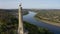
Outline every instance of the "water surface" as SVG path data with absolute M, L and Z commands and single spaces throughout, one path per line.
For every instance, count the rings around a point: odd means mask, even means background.
M 28 15 L 23 16 L 23 20 L 35 25 L 39 27 L 48 28 L 48 29 L 56 34 L 60 34 L 60 27 L 55 26 L 50 24 L 45 23 L 41 21 L 36 20 L 34 17 L 36 14 L 35 12 L 32 12 L 30 10 Z

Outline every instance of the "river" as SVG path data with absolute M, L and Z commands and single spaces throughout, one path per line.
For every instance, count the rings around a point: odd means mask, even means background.
M 47 28 L 51 31 L 55 33 L 53 34 L 60 34 L 60 27 L 55 26 L 50 24 L 45 23 L 41 21 L 36 20 L 34 17 L 36 14 L 35 12 L 32 12 L 30 10 L 28 15 L 24 15 L 23 18 L 23 20 L 35 25 L 39 27 Z

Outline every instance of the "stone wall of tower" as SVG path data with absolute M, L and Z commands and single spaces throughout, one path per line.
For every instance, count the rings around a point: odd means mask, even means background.
M 18 9 L 19 17 L 19 21 L 18 30 L 18 34 L 24 34 L 23 30 L 23 26 L 22 15 L 22 8 L 20 4 L 19 7 L 19 11 Z

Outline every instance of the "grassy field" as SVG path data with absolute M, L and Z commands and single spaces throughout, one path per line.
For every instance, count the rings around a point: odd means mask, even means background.
M 41 19 L 52 22 L 56 23 L 60 23 L 60 10 L 55 10 L 57 11 L 53 10 L 44 10 L 46 11 L 41 11 L 36 14 L 35 17 L 39 17 L 37 18 Z

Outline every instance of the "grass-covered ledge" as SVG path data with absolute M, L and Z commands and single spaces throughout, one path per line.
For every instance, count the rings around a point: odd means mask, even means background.
M 24 20 L 24 24 L 25 30 L 26 28 L 29 32 L 29 34 L 52 34 L 54 33 L 50 31 L 46 28 L 38 27 L 25 21 Z

